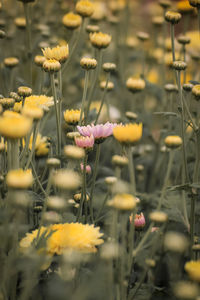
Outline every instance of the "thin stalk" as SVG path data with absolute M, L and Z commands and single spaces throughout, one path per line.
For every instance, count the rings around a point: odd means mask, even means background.
M 143 237 L 139 243 L 135 250 L 134 249 L 132 254 L 134 258 L 135 256 L 136 258 L 137 253 L 139 252 L 146 241 L 151 233 L 151 231 L 154 225 L 154 222 L 150 222 L 152 223 L 150 224 L 148 229 Z
M 186 147 L 185 138 L 184 121 L 184 112 L 183 99 L 181 83 L 181 73 L 179 70 L 177 74 L 178 82 L 179 96 L 181 108 L 181 137 L 183 141 L 183 145 L 182 150 L 183 158 L 184 170 L 185 174 L 184 182 L 182 182 L 183 185 L 185 182 L 189 182 L 189 178 L 187 166 L 187 162 Z
M 132 216 L 132 222 L 131 220 L 130 225 L 128 237 L 128 269 L 129 267 L 128 273 L 132 272 L 131 271 L 132 263 L 132 254 L 134 246 L 135 227 L 135 221 L 134 223 L 135 217 L 135 211 L 133 211 Z
M 183 101 L 184 107 L 186 111 L 186 112 L 188 115 L 189 119 L 192 124 L 193 128 L 195 132 L 198 130 L 198 127 L 190 112 L 190 111 L 185 98 L 183 96 Z
M 198 22 L 199 36 L 200 34 L 200 7 L 198 4 L 197 8 L 198 14 Z
M 85 108 L 85 103 L 87 95 L 88 86 L 89 78 L 89 72 L 87 69 L 85 72 L 84 86 L 82 100 L 81 105 L 81 109 L 79 122 L 79 126 L 81 126 L 82 123 L 83 115 Z
M 36 180 L 38 184 L 38 186 L 46 198 L 47 195 L 46 192 L 43 187 L 39 179 L 36 171 L 35 168 L 34 164 L 33 164 L 31 160 L 31 165 L 34 177 L 35 181 Z
M 110 79 L 110 72 L 108 72 L 107 75 L 105 87 L 104 89 L 102 98 L 100 107 L 98 113 L 96 117 L 95 123 L 94 124 L 96 125 L 98 121 L 100 115 L 104 104 L 107 91 L 108 84 Z
M 128 166 L 129 170 L 129 174 L 131 186 L 131 190 L 134 195 L 136 192 L 136 188 L 135 175 L 134 166 L 132 152 L 132 148 L 130 145 L 127 150 L 128 152 L 128 158 L 129 162 Z
M 35 151 L 35 146 L 36 142 L 39 129 L 40 122 L 38 120 L 34 125 L 33 130 L 33 134 L 32 143 L 31 152 L 30 150 L 28 158 L 25 168 L 25 170 L 27 170 L 29 166 L 31 161 L 32 161 L 33 155 Z
M 110 194 L 109 190 L 106 194 L 106 195 L 99 210 L 95 219 L 95 222 L 96 224 L 102 211 L 106 204 Z
M 77 38 L 74 43 L 71 50 L 68 58 L 66 62 L 63 67 L 63 73 L 66 70 L 69 65 L 69 63 L 70 63 L 72 59 L 75 54 L 78 47 L 77 47 L 79 43 L 80 38 L 82 37 L 85 24 L 85 18 L 83 18 L 82 21 L 77 37 Z
M 20 161 L 23 166 L 24 164 L 24 160 L 27 154 L 29 147 L 30 140 L 32 132 L 33 132 L 33 127 L 27 136 L 25 140 L 25 145 L 21 153 L 20 154 Z
M 12 162 L 12 169 L 19 169 L 19 140 L 17 139 L 15 139 L 11 141 L 11 146 Z
M 174 150 L 171 150 L 169 154 L 169 160 L 167 168 L 166 175 L 164 181 L 163 187 L 161 192 L 161 196 L 160 196 L 157 208 L 157 210 L 160 210 L 162 206 L 163 202 L 166 192 L 169 179 L 171 171 L 174 158 L 175 152 Z
M 184 44 L 182 48 L 183 50 L 183 61 L 186 62 L 186 47 Z M 184 85 L 186 82 L 186 70 L 184 70 Z
M 120 221 L 121 227 L 121 239 L 120 256 L 120 267 L 119 271 L 120 285 L 121 299 L 125 299 L 126 297 L 126 288 L 124 283 L 125 279 L 127 265 L 126 267 L 127 250 L 126 252 L 127 246 L 126 240 L 127 230 L 126 232 L 127 219 L 126 215 L 122 215 L 121 222 Z
M 146 58 L 145 51 L 143 43 L 142 42 L 141 57 L 141 64 L 142 70 L 141 77 L 144 78 L 146 77 L 144 77 L 145 75 L 145 62 Z
M 174 63 L 176 59 L 175 58 L 175 45 L 174 30 L 174 24 L 171 23 L 170 26 L 171 39 L 172 51 L 172 57 Z
M 84 158 L 83 167 L 83 178 L 82 191 L 81 196 L 80 203 L 77 215 L 77 222 L 79 222 L 81 217 L 82 217 L 83 205 L 86 204 L 87 199 L 86 188 L 86 170 L 88 155 L 86 154 Z
M 95 70 L 94 78 L 92 82 L 92 83 L 88 97 L 88 102 L 86 110 L 85 121 L 86 124 L 87 122 L 87 120 L 89 111 L 93 96 L 95 88 L 99 75 L 101 69 L 102 59 L 102 52 L 99 48 L 98 50 L 97 55 L 97 66 Z
M 63 99 L 62 94 L 62 73 L 61 68 L 58 73 L 59 90 L 59 99 L 58 108 L 59 124 L 59 130 L 60 140 L 60 144 L 59 146 L 61 150 L 62 144 L 62 97 Z
M 93 208 L 93 197 L 95 185 L 97 173 L 98 166 L 99 162 L 100 154 L 100 144 L 97 144 L 96 152 L 96 156 L 94 165 L 94 169 L 92 181 L 90 196 L 90 214 L 92 222 L 93 223 L 94 223 Z
M 27 50 L 27 57 L 29 61 L 29 73 L 28 71 L 30 78 L 30 83 L 32 86 L 32 55 L 31 38 L 31 26 L 30 19 L 29 8 L 30 8 L 28 3 L 24 2 L 23 1 L 25 17 L 26 21 L 26 38 L 27 46 L 26 44 Z
M 52 92 L 53 96 L 55 109 L 56 119 L 57 135 L 57 155 L 60 156 L 61 154 L 61 140 L 60 133 L 59 116 L 58 107 L 57 98 L 57 94 L 55 84 L 54 73 L 52 73 L 50 74 L 51 82 Z

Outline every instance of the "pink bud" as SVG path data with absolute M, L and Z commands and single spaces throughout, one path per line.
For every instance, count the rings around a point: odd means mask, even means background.
M 145 225 L 146 224 L 144 215 L 142 214 L 144 213 L 139 213 L 141 214 L 136 214 L 135 216 L 134 225 L 135 223 L 135 228 L 139 230 L 143 228 Z
M 86 168 L 86 173 L 89 174 L 91 173 L 91 169 L 90 165 L 87 165 Z M 84 170 L 84 166 L 82 162 L 80 165 L 81 169 L 82 172 Z

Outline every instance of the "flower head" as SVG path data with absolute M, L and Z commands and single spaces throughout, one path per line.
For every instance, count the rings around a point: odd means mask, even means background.
M 74 109 L 70 110 L 69 109 L 65 110 L 64 114 L 64 118 L 67 124 L 72 125 L 77 125 L 80 119 L 80 112 L 81 114 L 80 110 L 76 109 L 78 110 L 72 110 Z
M 191 279 L 196 281 L 200 282 L 200 260 L 196 261 L 190 261 L 185 264 L 185 269 Z
M 0 117 L 0 134 L 4 136 L 5 137 L 13 139 L 21 138 L 27 135 L 27 134 L 30 130 L 32 125 L 32 120 L 17 113 L 13 114 L 15 113 L 9 112 L 11 113 L 5 114 L 4 112 L 3 117 Z
M 63 25 L 69 29 L 75 29 L 79 27 L 82 21 L 82 19 L 80 15 L 72 13 L 73 12 L 68 12 L 70 13 L 65 14 L 62 19 L 62 21 Z
M 9 171 L 6 177 L 6 182 L 7 186 L 11 188 L 24 189 L 29 188 L 33 183 L 33 178 L 31 169 L 25 170 L 19 169 L 15 169 L 17 170 L 13 170 Z
M 113 134 L 113 127 L 114 129 L 117 125 L 116 123 L 112 123 L 108 122 L 104 124 L 93 125 L 95 124 L 84 126 L 77 126 L 78 130 L 79 131 L 81 135 L 85 136 L 89 136 L 93 135 L 96 142 L 101 141 Z
M 56 60 L 62 63 L 66 61 L 69 55 L 69 49 L 68 45 L 64 45 L 66 46 L 59 46 L 52 48 L 47 47 L 47 48 L 42 49 L 43 54 L 46 59 L 51 60 Z
M 81 179 L 78 173 L 68 169 L 59 169 L 54 175 L 53 180 L 53 184 L 59 188 L 65 190 L 73 190 L 77 189 L 80 185 L 81 183 Z
M 99 227 L 94 227 L 94 225 L 85 224 L 77 223 L 66 223 L 64 224 L 55 224 L 48 227 L 42 227 L 40 233 L 40 237 L 43 234 L 46 239 L 46 244 L 42 250 L 51 255 L 55 254 L 59 255 L 63 254 L 67 250 L 73 250 L 88 253 L 97 252 L 96 246 L 103 243 L 103 239 L 101 239 L 103 234 L 99 232 Z M 20 247 L 23 252 L 27 250 L 36 242 L 36 238 L 38 234 L 38 229 L 30 233 L 27 233 L 25 237 L 20 241 Z
M 54 105 L 53 99 L 54 98 L 43 95 L 32 95 L 30 96 L 25 98 L 24 105 L 24 107 L 30 107 L 35 106 L 41 108 L 46 111 L 50 109 L 48 108 Z M 15 103 L 14 107 L 14 111 L 18 111 L 17 112 L 21 111 L 22 107 L 22 102 L 18 102 L 20 103 Z
M 142 79 L 131 77 L 129 77 L 126 82 L 126 86 L 131 92 L 135 93 L 140 91 L 144 89 L 145 87 L 145 81 Z
M 172 136 L 167 136 L 164 141 L 166 146 L 170 148 L 176 148 L 182 145 L 182 138 L 179 136 L 175 136 L 176 135 Z
M 93 148 L 94 144 L 94 136 L 92 135 L 88 136 L 85 136 L 75 137 L 75 142 L 77 146 L 88 150 L 92 148 Z
M 111 35 L 105 34 L 101 32 L 93 32 L 95 33 L 90 33 L 89 38 L 90 36 L 90 41 L 94 47 L 99 48 L 104 48 L 108 47 L 111 41 Z
M 136 207 L 137 201 L 135 197 L 130 194 L 117 194 L 112 200 L 108 201 L 108 206 L 111 206 L 117 209 L 124 211 L 128 211 L 132 210 Z
M 82 16 L 85 17 L 89 17 L 93 14 L 94 10 L 94 4 L 91 2 L 87 0 L 81 0 L 79 1 L 78 1 L 75 8 L 76 8 L 76 12 Z
M 133 144 L 141 139 L 142 135 L 142 123 L 136 124 L 138 123 L 131 124 L 133 123 L 131 123 L 124 125 L 120 125 L 116 126 L 113 130 L 113 134 L 116 140 L 117 139 L 120 143 L 129 144 Z
M 136 229 L 138 230 L 142 229 L 145 225 L 146 223 L 145 218 L 143 214 L 144 213 L 139 213 L 141 214 L 136 214 L 135 217 L 134 224 Z

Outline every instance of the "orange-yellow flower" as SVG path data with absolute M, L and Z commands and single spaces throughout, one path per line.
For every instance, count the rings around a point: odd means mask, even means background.
M 133 144 L 141 139 L 142 135 L 142 127 L 143 129 L 142 123 L 136 124 L 138 123 L 128 123 L 130 124 L 123 125 L 119 125 L 114 128 L 113 129 L 113 135 L 120 143 L 129 144 Z

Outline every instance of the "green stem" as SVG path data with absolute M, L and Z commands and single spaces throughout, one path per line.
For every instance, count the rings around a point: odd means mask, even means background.
M 92 182 L 90 196 L 90 214 L 92 222 L 94 223 L 93 210 L 93 197 L 95 185 L 97 173 L 98 166 L 100 155 L 100 144 L 97 144 L 96 152 L 96 156 L 94 166 L 94 170 Z
M 98 49 L 97 56 L 97 66 L 95 70 L 94 78 L 92 82 L 92 83 L 88 97 L 88 102 L 86 110 L 85 123 L 87 123 L 87 120 L 89 112 L 90 107 L 92 100 L 95 88 L 99 75 L 101 69 L 102 59 L 102 50 L 100 49 Z
M 134 258 L 135 257 L 136 257 L 138 252 L 139 252 L 146 241 L 151 233 L 151 231 L 154 225 L 154 222 L 150 222 L 152 223 L 150 224 L 148 229 L 143 237 L 139 243 L 135 250 L 134 249 L 132 254 Z
M 52 92 L 53 96 L 55 109 L 56 117 L 57 134 L 57 155 L 60 156 L 61 154 L 61 140 L 60 133 L 59 114 L 58 110 L 57 95 L 56 88 L 55 86 L 54 73 L 52 73 L 50 74 L 51 82 Z
M 26 21 L 26 38 L 27 46 L 26 44 L 27 50 L 27 55 L 28 61 L 30 65 L 29 66 L 29 73 L 28 71 L 30 78 L 30 85 L 32 85 L 32 54 L 31 37 L 31 24 L 30 19 L 29 8 L 30 8 L 28 3 L 24 2 L 23 1 L 25 17 Z
M 106 204 L 110 194 L 109 190 L 106 194 L 106 195 L 99 210 L 95 219 L 95 222 L 96 224 L 98 220 L 102 211 Z
M 160 196 L 157 208 L 157 210 L 160 210 L 162 206 L 163 202 L 166 192 L 169 179 L 171 171 L 174 158 L 175 153 L 174 150 L 171 150 L 169 154 L 169 160 L 167 168 L 166 175 L 164 181 L 163 187 L 161 192 L 161 196 Z
M 79 126 L 81 126 L 83 117 L 83 115 L 85 108 L 85 103 L 87 95 L 88 86 L 89 76 L 89 71 L 87 70 L 86 69 L 85 74 L 84 86 L 82 100 L 81 105 L 81 109 L 79 122 Z
M 189 178 L 187 166 L 187 162 L 186 147 L 185 139 L 184 116 L 184 112 L 183 99 L 181 83 L 181 73 L 182 72 L 178 71 L 177 78 L 178 78 L 178 82 L 179 96 L 181 108 L 181 137 L 183 141 L 183 145 L 182 150 L 183 158 L 184 170 L 185 174 L 184 182 L 182 182 L 183 185 L 185 182 L 189 182 Z
M 11 146 L 12 162 L 12 169 L 19 169 L 19 140 L 17 139 L 15 139 L 11 141 Z
M 33 130 L 33 134 L 32 143 L 31 152 L 30 150 L 28 158 L 25 168 L 25 170 L 27 170 L 32 160 L 33 155 L 35 151 L 35 146 L 36 142 L 39 129 L 40 122 L 38 120 L 34 125 Z
M 131 186 L 131 190 L 134 195 L 136 192 L 136 186 L 135 177 L 134 166 L 132 152 L 132 148 L 130 145 L 127 150 L 128 152 L 128 158 L 129 162 L 128 166 L 129 170 L 129 174 Z
M 174 40 L 175 42 L 174 33 L 174 24 L 171 23 L 170 25 L 171 39 L 172 53 L 172 58 L 174 63 L 176 59 L 175 58 L 175 45 Z
M 94 124 L 96 125 L 98 121 L 100 115 L 104 104 L 107 91 L 108 84 L 110 79 L 110 72 L 108 72 L 107 75 L 105 87 L 104 89 L 102 98 L 100 107 L 98 113 L 96 117 L 95 123 Z
M 81 196 L 80 203 L 77 215 L 77 222 L 79 222 L 81 217 L 82 217 L 83 207 L 84 203 L 86 205 L 87 198 L 86 189 L 86 170 L 88 155 L 86 154 L 84 158 L 83 167 L 83 180 L 82 191 Z

